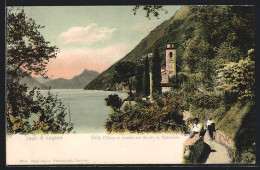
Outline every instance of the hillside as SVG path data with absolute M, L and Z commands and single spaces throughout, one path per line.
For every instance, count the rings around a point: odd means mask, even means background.
M 85 69 L 82 73 L 76 76 L 71 79 L 57 78 L 59 79 L 49 80 L 51 79 L 45 80 L 41 80 L 45 86 L 50 87 L 53 89 L 83 89 L 85 85 L 92 81 L 95 78 L 99 75 L 99 73 L 95 71 Z
M 190 31 L 195 23 L 189 21 L 192 17 L 191 18 L 189 7 L 185 6 L 178 10 L 175 15 L 168 20 L 164 21 L 161 25 L 157 26 L 154 30 L 150 32 L 150 34 L 141 41 L 133 50 L 120 60 L 105 71 L 87 85 L 84 89 L 90 89 L 109 90 L 113 90 L 116 88 L 112 82 L 112 78 L 114 71 L 115 67 L 118 62 L 127 61 L 134 61 L 143 56 L 149 53 L 154 51 L 155 48 L 159 48 L 160 56 L 164 56 L 164 49 L 166 42 L 177 42 L 182 43 L 191 33 Z M 182 50 L 180 46 L 177 50 L 180 53 L 177 53 L 177 57 L 182 55 Z M 184 37 L 180 35 L 185 35 Z

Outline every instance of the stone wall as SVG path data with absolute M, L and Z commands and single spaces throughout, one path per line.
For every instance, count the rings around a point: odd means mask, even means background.
M 225 146 L 228 150 L 229 155 L 231 158 L 231 159 L 233 158 L 234 144 L 233 139 L 232 141 L 231 137 L 228 136 L 224 133 L 220 131 L 216 131 L 215 134 L 214 140 L 219 143 Z
M 216 131 L 215 136 L 215 141 L 227 147 L 228 148 L 233 149 L 234 145 L 234 143 L 232 139 L 224 133 L 220 131 Z

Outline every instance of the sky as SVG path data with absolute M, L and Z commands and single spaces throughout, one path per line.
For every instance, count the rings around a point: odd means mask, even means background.
M 146 18 L 144 11 L 140 10 L 135 16 L 132 10 L 133 6 L 43 6 L 39 7 L 35 6 L 31 7 L 23 7 L 27 16 L 35 20 L 35 23 L 46 27 L 39 30 L 47 42 L 48 41 L 52 43 L 49 45 L 56 45 L 59 49 L 59 53 L 55 59 L 51 59 L 46 68 L 48 70 L 47 74 L 51 79 L 60 78 L 64 78 L 69 79 L 81 73 L 86 69 L 90 70 L 94 70 L 100 73 L 104 71 L 117 61 L 124 57 L 128 53 L 144 38 L 155 28 L 164 21 L 171 18 L 174 14 L 181 6 L 164 6 L 168 13 L 161 12 L 159 18 L 151 17 L 151 19 Z

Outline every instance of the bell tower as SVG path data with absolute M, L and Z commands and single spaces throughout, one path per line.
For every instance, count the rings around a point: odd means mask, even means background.
M 165 70 L 168 75 L 170 78 L 174 76 L 175 74 L 176 76 L 176 51 L 175 44 L 173 43 L 167 43 L 166 46 L 166 54 L 165 52 L 166 56 L 166 68 Z

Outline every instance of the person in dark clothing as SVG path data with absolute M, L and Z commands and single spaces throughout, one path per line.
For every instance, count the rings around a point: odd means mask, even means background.
M 215 127 L 215 123 L 212 119 L 212 118 L 211 116 L 207 122 L 207 128 L 210 138 L 210 140 L 213 140 L 214 138 Z

